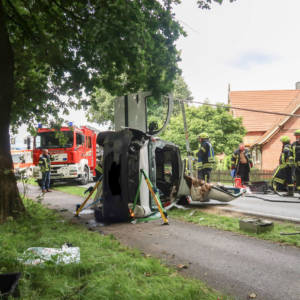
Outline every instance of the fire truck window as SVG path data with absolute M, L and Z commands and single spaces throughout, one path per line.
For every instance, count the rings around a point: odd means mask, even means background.
M 69 131 L 63 131 L 63 137 L 59 137 L 55 132 L 44 132 L 38 133 L 38 134 L 35 139 L 35 147 L 38 148 L 55 148 L 68 147 L 72 147 L 73 145 L 73 132 Z
M 36 135 L 35 142 L 35 147 L 37 148 L 41 148 L 41 137 L 39 134 L 37 137 Z
M 83 145 L 84 143 L 84 136 L 78 133 L 76 133 L 76 144 L 79 145 Z
M 92 148 L 91 137 L 89 136 L 87 137 L 86 138 L 86 144 L 87 148 Z

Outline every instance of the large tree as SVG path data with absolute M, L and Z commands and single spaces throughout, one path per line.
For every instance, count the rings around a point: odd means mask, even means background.
M 166 93 L 172 89 L 172 82 L 179 71 L 177 65 L 179 55 L 174 43 L 183 32 L 180 26 L 174 19 L 171 9 L 171 1 L 137 0 L 133 1 L 119 0 L 91 0 L 87 1 L 73 0 L 0 0 L 0 108 L 0 223 L 10 216 L 16 216 L 23 212 L 24 208 L 18 193 L 15 179 L 12 171 L 13 167 L 10 154 L 9 125 L 30 124 L 47 121 L 50 113 L 55 118 L 61 109 L 66 115 L 68 107 L 76 108 L 87 104 L 83 97 L 89 95 L 95 86 L 101 87 L 115 95 L 119 95 L 140 90 L 151 90 L 156 94 Z
M 188 133 L 191 150 L 194 151 L 198 149 L 198 137 L 201 132 L 205 132 L 209 134 L 212 145 L 216 154 L 224 153 L 229 155 L 241 141 L 246 132 L 244 126 L 243 128 L 241 118 L 234 118 L 226 107 L 220 106 L 214 108 L 208 105 L 201 105 L 203 106 L 196 107 L 190 106 L 185 108 Z M 183 153 L 186 153 L 184 128 L 182 115 L 179 115 L 172 117 L 169 124 L 164 132 L 159 136 L 162 138 L 173 142 L 178 145 Z

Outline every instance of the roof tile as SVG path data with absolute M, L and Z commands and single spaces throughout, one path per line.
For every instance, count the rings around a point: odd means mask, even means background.
M 300 94 L 300 90 L 268 90 L 263 91 L 232 91 L 229 93 L 230 105 L 243 108 L 264 110 L 268 111 L 277 112 L 288 112 L 291 108 L 292 104 L 295 100 Z M 234 117 L 243 117 L 243 124 L 248 132 L 255 131 L 267 131 L 280 121 L 282 117 L 275 115 L 232 109 Z

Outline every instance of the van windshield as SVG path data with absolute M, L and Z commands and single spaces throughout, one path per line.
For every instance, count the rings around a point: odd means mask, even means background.
M 50 131 L 52 132 L 44 132 L 38 133 L 38 134 L 35 139 L 36 143 L 36 149 L 41 149 L 48 148 L 46 149 L 53 148 L 69 148 L 73 146 L 73 138 L 74 134 L 73 131 L 64 131 L 56 132 Z

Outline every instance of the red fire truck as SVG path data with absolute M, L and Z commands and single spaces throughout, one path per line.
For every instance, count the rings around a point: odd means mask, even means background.
M 40 156 L 43 149 L 48 149 L 51 159 L 51 181 L 58 181 L 75 180 L 82 184 L 86 184 L 89 180 L 95 176 L 96 158 L 96 146 L 97 130 L 91 128 L 86 126 L 79 127 L 73 126 L 71 122 L 68 127 L 62 127 L 59 131 L 49 128 L 38 128 L 38 133 L 34 140 L 33 159 L 34 166 L 33 174 L 34 178 L 40 183 L 42 175 L 38 166 Z

